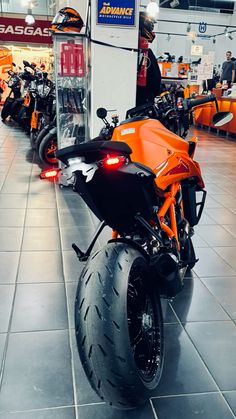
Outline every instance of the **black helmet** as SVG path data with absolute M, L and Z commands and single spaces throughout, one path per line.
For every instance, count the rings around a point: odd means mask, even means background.
M 141 37 L 142 36 L 147 39 L 150 44 L 155 38 L 155 34 L 153 33 L 154 27 L 154 19 L 149 16 L 144 12 L 140 12 L 139 23 L 139 29 L 141 33 Z

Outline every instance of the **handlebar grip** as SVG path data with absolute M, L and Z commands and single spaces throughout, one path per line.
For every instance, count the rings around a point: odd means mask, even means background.
M 189 110 L 196 106 L 207 103 L 216 101 L 216 96 L 213 94 L 210 95 L 203 98 L 193 99 L 189 99 L 188 102 L 188 108 Z

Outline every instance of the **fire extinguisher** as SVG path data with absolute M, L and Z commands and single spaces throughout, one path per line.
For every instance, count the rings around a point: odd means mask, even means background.
M 139 49 L 140 49 L 138 61 L 138 62 L 137 85 L 140 86 L 145 87 L 147 82 L 147 78 L 148 58 L 148 40 L 141 36 L 139 38 Z

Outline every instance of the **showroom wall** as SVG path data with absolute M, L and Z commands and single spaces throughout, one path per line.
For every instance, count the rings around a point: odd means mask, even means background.
M 165 9 L 161 8 L 160 10 L 159 19 L 168 20 L 169 22 L 158 22 L 155 26 L 155 31 L 160 32 L 164 32 L 164 34 L 157 34 L 156 40 L 154 42 L 152 47 L 155 54 L 159 55 L 164 52 L 167 51 L 178 58 L 181 54 L 185 57 L 189 57 L 192 43 L 191 40 L 183 36 L 171 36 L 170 40 L 167 40 L 168 32 L 183 34 L 186 32 L 187 24 L 182 24 L 172 23 L 175 21 L 196 22 L 196 24 L 191 25 L 191 30 L 195 31 L 199 34 L 198 29 L 200 21 L 209 24 L 223 25 L 223 27 L 215 27 L 208 26 L 205 35 L 213 35 L 224 32 L 224 28 L 228 26 L 230 31 L 230 25 L 234 25 L 236 30 L 236 12 L 232 15 L 209 12 L 186 11 L 174 9 Z M 215 51 L 215 63 L 221 64 L 225 59 L 225 50 L 232 50 L 234 56 L 236 57 L 236 32 L 234 33 L 232 41 L 223 35 L 216 37 L 216 43 L 213 45 L 213 38 L 209 39 L 197 37 L 194 44 L 203 45 L 205 54 L 209 51 Z M 147 4 L 149 0 L 142 0 L 143 5 Z

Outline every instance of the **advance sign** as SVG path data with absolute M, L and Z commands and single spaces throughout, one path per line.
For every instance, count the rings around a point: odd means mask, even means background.
M 97 7 L 97 23 L 99 24 L 129 26 L 135 26 L 135 8 L 136 0 L 111 0 L 107 2 L 102 0 L 98 0 Z

